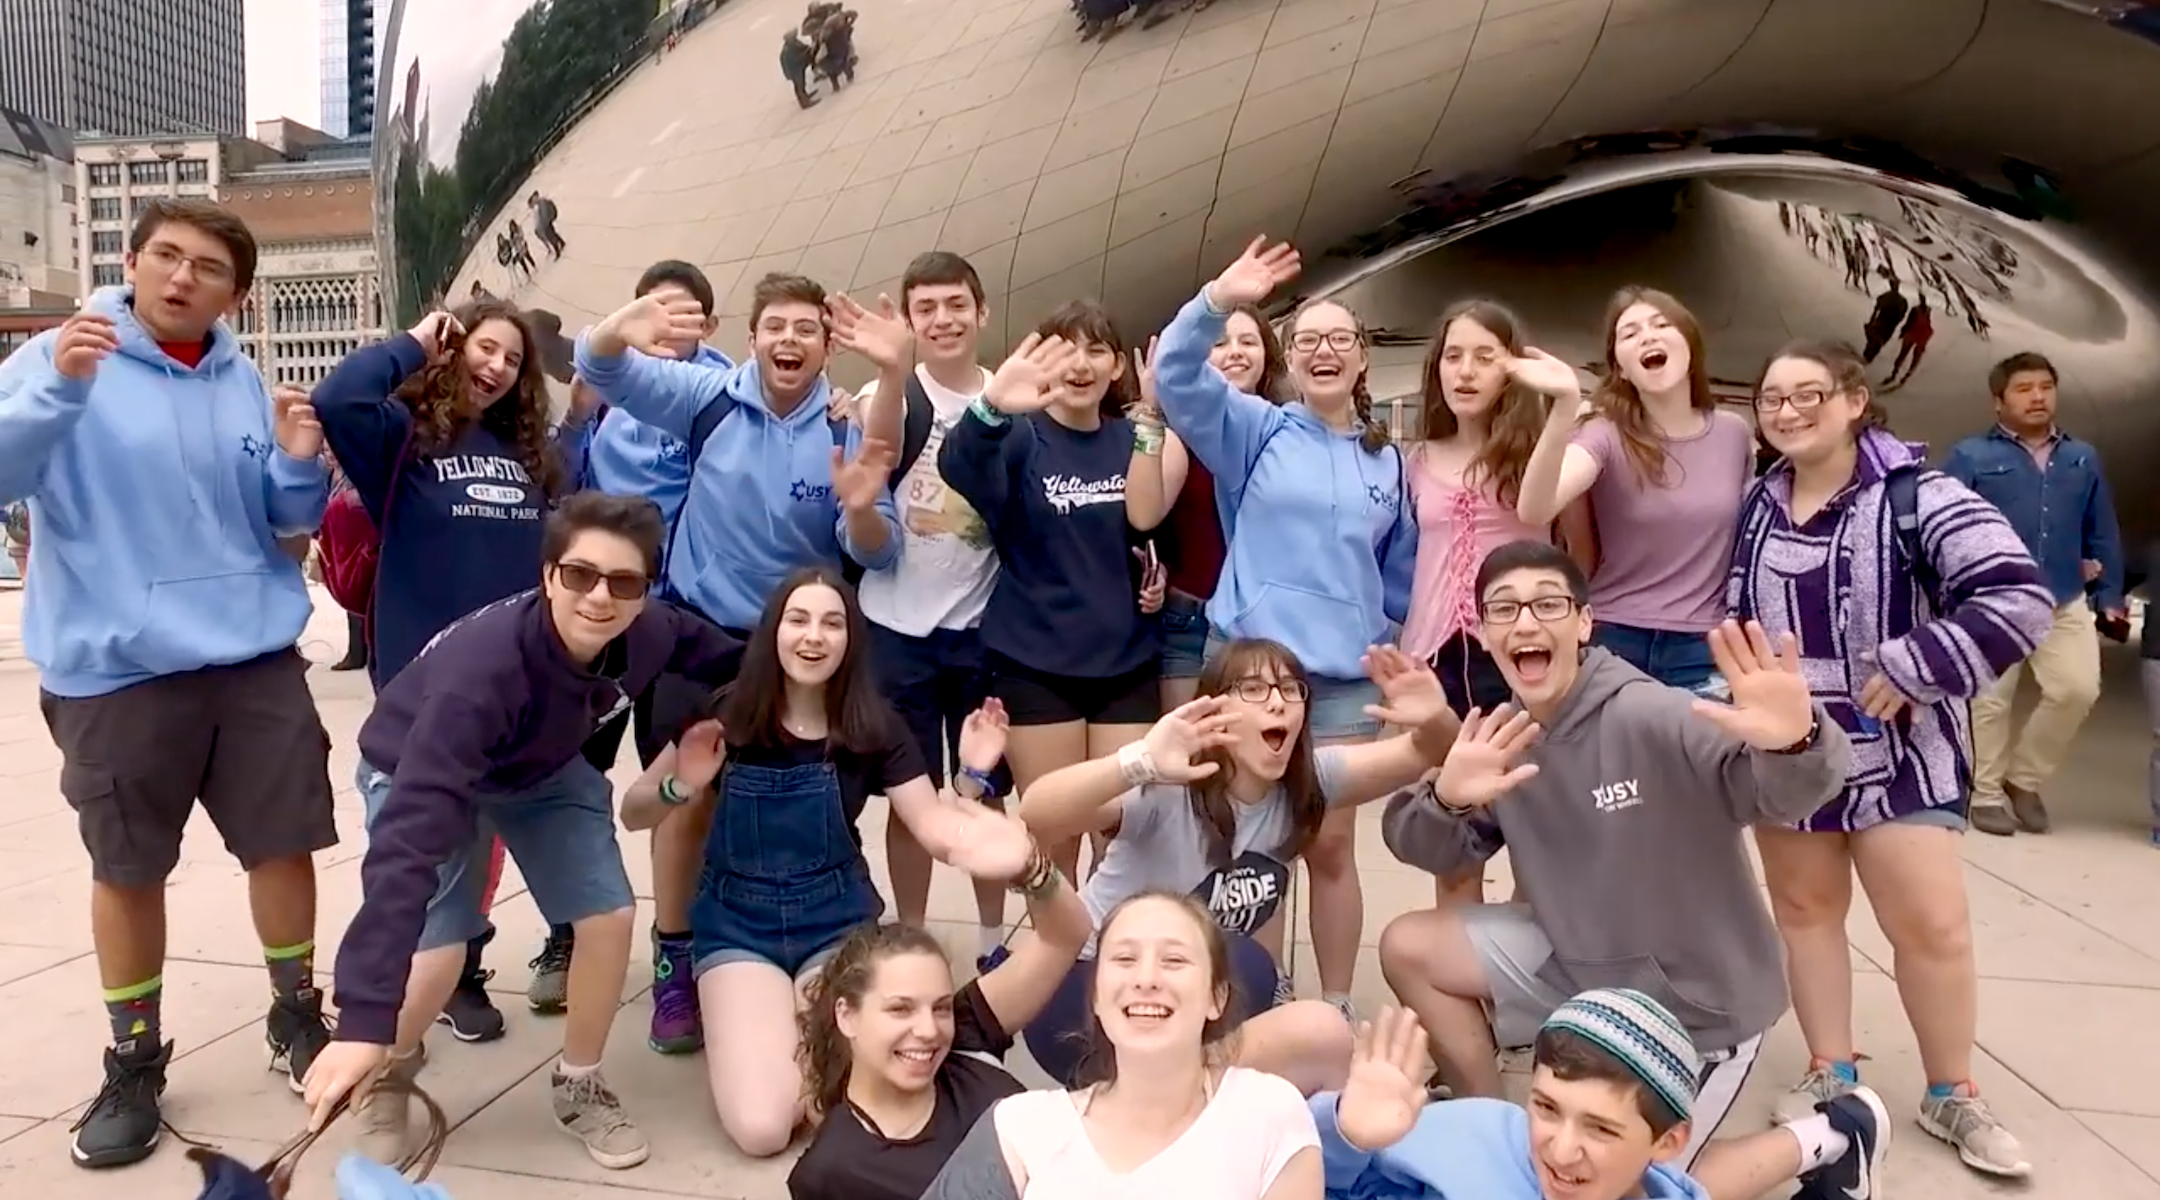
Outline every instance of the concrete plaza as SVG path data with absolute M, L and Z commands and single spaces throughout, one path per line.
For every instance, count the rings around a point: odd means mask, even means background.
M 2160 1044 L 2149 1035 L 2160 1020 L 2160 853 L 2148 844 L 2143 786 L 2147 736 L 2132 657 L 2111 650 L 2108 691 L 2064 777 L 2051 790 L 2060 829 L 2046 837 L 1970 838 L 1968 875 L 1982 977 L 1978 1081 L 1998 1112 L 2025 1141 L 2037 1168 L 2026 1187 L 1984 1182 L 1910 1123 L 1922 1078 L 1899 1004 L 1886 944 L 1862 905 L 1852 921 L 1857 1019 L 1870 1081 L 1886 1094 L 1899 1123 L 1888 1183 L 1897 1196 L 1957 1200 L 2016 1191 L 2044 1197 L 2160 1200 Z M 97 1050 L 107 1036 L 88 929 L 87 864 L 57 786 L 59 760 L 38 714 L 35 670 L 20 657 L 20 592 L 0 592 L 0 1039 L 0 1195 L 30 1198 L 195 1195 L 194 1169 L 171 1136 L 146 1165 L 95 1175 L 68 1162 L 69 1126 L 99 1087 Z M 665 1059 L 644 1048 L 649 967 L 642 955 L 632 970 L 608 1065 L 610 1078 L 654 1143 L 651 1161 L 631 1172 L 606 1173 L 550 1126 L 545 1071 L 559 1044 L 555 1025 L 524 1010 L 525 960 L 537 948 L 544 926 L 516 877 L 505 878 L 491 963 L 511 1030 L 503 1042 L 471 1047 L 437 1036 L 425 1084 L 456 1123 L 435 1178 L 459 1200 L 618 1200 L 682 1196 L 769 1200 L 784 1196 L 788 1160 L 750 1162 L 732 1150 L 712 1117 L 701 1058 Z M 165 1114 L 175 1129 L 253 1162 L 297 1130 L 302 1110 L 281 1079 L 266 1072 L 262 1026 L 268 991 L 247 912 L 244 880 L 207 822 L 198 818 L 169 891 L 171 926 L 164 1027 L 177 1046 Z M 327 977 L 338 935 L 360 900 L 361 808 L 351 786 L 355 733 L 369 706 L 363 678 L 317 669 L 312 682 L 332 738 L 343 845 L 320 856 L 322 969 Z M 1368 917 L 1358 999 L 1370 1009 L 1386 995 L 1371 945 L 1390 916 L 1432 898 L 1427 878 L 1394 864 L 1380 844 L 1375 811 L 1362 827 Z M 1789 1018 L 1772 1035 L 1739 1121 L 1766 1116 L 1775 1091 L 1801 1073 L 1805 1052 Z M 969 950 L 972 901 L 962 879 L 941 871 L 931 909 L 955 951 Z M 343 651 L 344 620 L 324 596 L 302 649 L 320 664 Z M 328 1170 L 345 1141 L 334 1133 L 300 1173 L 297 1200 L 329 1196 Z M 649 894 L 643 836 L 623 845 L 633 879 Z M 1312 988 L 1310 945 L 1297 945 L 1296 973 Z M 868 845 L 882 845 L 880 807 L 865 818 Z

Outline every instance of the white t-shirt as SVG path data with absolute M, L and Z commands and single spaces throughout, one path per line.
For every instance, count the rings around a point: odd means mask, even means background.
M 1210 838 L 1183 784 L 1149 784 L 1126 794 L 1119 829 L 1096 870 L 1081 888 L 1082 899 L 1098 929 L 1110 910 L 1128 897 L 1153 888 L 1192 893 L 1205 904 L 1225 932 L 1250 935 L 1269 921 L 1286 896 L 1291 866 L 1280 854 L 1292 831 L 1291 811 L 1284 789 L 1279 785 L 1260 803 L 1231 805 L 1235 821 L 1228 864 L 1217 868 L 1209 860 Z M 1314 765 L 1321 792 L 1331 806 L 1337 801 L 1342 776 L 1342 749 L 1321 747 L 1314 752 Z M 1093 942 L 1082 957 L 1093 956 Z
M 1163 1151 L 1127 1174 L 1115 1173 L 1102 1161 L 1088 1135 L 1080 1112 L 1081 1095 L 1062 1091 L 1034 1091 L 1007 1098 L 991 1110 L 1001 1144 L 1027 1175 L 1021 1200 L 1105 1200 L 1112 1197 L 1167 1198 L 1182 1200 L 1260 1200 L 1296 1153 L 1319 1145 L 1316 1123 L 1303 1096 L 1286 1079 L 1254 1070 L 1232 1067 L 1226 1071 L 1212 1098 L 1195 1121 Z
M 858 590 L 866 619 L 907 636 L 923 637 L 935 629 L 964 629 L 976 627 L 996 581 L 997 563 L 987 526 L 966 500 L 945 484 L 937 469 L 941 442 L 989 382 L 990 372 L 981 370 L 978 390 L 970 395 L 951 392 L 932 378 L 926 366 L 917 366 L 915 375 L 932 403 L 934 419 L 924 450 L 892 490 L 904 541 L 899 559 L 888 569 L 866 572 Z M 874 380 L 860 396 L 864 402 L 877 393 Z

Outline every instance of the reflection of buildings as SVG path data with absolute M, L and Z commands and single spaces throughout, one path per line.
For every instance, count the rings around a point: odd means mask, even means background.
M 336 138 L 359 138 L 371 135 L 375 124 L 375 86 L 376 60 L 374 0 L 321 0 L 320 30 L 323 50 L 321 65 L 322 129 Z
M 245 122 L 243 0 L 8 0 L 0 5 L 0 106 L 15 108 L 69 129 L 125 135 L 241 132 Z
M 82 289 L 77 274 L 76 184 L 72 141 L 64 131 L 21 114 L 0 110 L 0 313 L 34 307 L 71 306 Z M 0 331 L 0 356 L 4 356 L 8 335 Z
M 378 289 L 374 216 L 375 188 L 366 143 L 337 142 L 319 131 L 288 121 L 259 123 L 258 141 L 279 155 L 224 177 L 219 198 L 252 228 L 262 255 L 254 288 L 232 325 L 269 384 L 313 385 L 347 353 L 386 334 Z

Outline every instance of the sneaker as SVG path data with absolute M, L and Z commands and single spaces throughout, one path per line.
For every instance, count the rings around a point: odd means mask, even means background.
M 1848 1138 L 1849 1148 L 1842 1157 L 1802 1176 L 1801 1187 L 1794 1200 L 1873 1200 L 1890 1147 L 1892 1125 L 1886 1106 L 1872 1089 L 1858 1085 L 1818 1107 L 1833 1128 Z
M 360 1154 L 378 1163 L 395 1167 L 402 1162 L 410 1147 L 410 1116 L 411 1096 L 409 1092 L 374 1087 L 359 1105 L 356 1114 L 361 1126 L 355 1146 Z M 424 1048 L 404 1058 L 391 1057 L 383 1078 L 411 1084 L 425 1064 Z
M 159 1142 L 163 1125 L 160 1102 L 171 1057 L 171 1044 L 144 1044 L 132 1039 L 104 1051 L 105 1078 L 99 1093 L 72 1127 L 71 1157 L 78 1166 L 95 1170 L 140 1162 L 150 1156 Z
M 986 975 L 1008 960 L 1010 953 L 1007 945 L 999 944 L 976 958 L 976 967 L 978 975 Z
M 698 993 L 692 974 L 691 954 L 686 944 L 667 947 L 656 945 L 653 996 L 654 1007 L 648 1042 L 651 1049 L 662 1054 L 685 1054 L 699 1051 L 704 1043 Z
M 1818 1060 L 1812 1064 L 1808 1072 L 1799 1083 L 1775 1102 L 1772 1126 L 1787 1124 L 1806 1118 L 1825 1104 L 1849 1093 L 1859 1086 L 1857 1081 L 1848 1081 L 1827 1063 Z
M 304 1093 L 306 1076 L 316 1057 L 332 1040 L 331 1025 L 322 1012 L 322 998 L 317 988 L 305 988 L 289 998 L 281 997 L 274 1000 L 266 1020 L 265 1034 L 269 1052 L 269 1070 L 286 1073 L 293 1093 Z
M 613 1092 L 598 1073 L 570 1077 L 558 1071 L 552 1076 L 552 1100 L 555 1117 L 561 1129 L 582 1142 L 595 1162 L 610 1170 L 628 1169 L 647 1161 L 650 1145 L 643 1133 L 630 1121 Z
M 550 1014 L 562 1012 L 566 1008 L 567 990 L 567 974 L 573 947 L 573 937 L 559 936 L 552 931 L 538 954 L 529 964 L 534 972 L 528 988 L 528 1004 L 533 1011 Z
M 1922 1101 L 1917 1120 L 1923 1130 L 1953 1146 L 1966 1166 L 1983 1173 L 2008 1178 L 2025 1178 L 2031 1173 L 2031 1164 L 2017 1139 L 1999 1122 L 1969 1083 L 1944 1096 L 1930 1094 Z
M 446 1026 L 457 1040 L 469 1043 L 488 1042 L 501 1039 L 506 1033 L 505 1019 L 488 994 L 486 985 L 494 976 L 493 970 L 483 970 L 463 974 L 441 1014 L 437 1018 L 437 1023 Z

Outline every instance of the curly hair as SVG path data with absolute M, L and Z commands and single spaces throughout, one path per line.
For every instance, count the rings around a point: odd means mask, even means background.
M 907 954 L 927 954 L 950 966 L 946 952 L 934 936 L 917 926 L 900 923 L 871 923 L 856 927 L 806 986 L 797 1018 L 800 1041 L 798 1054 L 811 1114 L 818 1117 L 836 1110 L 843 1102 L 852 1065 L 851 1045 L 839 1026 L 839 1005 L 860 1008 L 884 960 Z
M 503 321 L 517 330 L 524 347 L 512 390 L 477 416 L 478 424 L 511 446 L 537 486 L 550 501 L 560 494 L 562 471 L 548 434 L 549 402 L 542 357 L 534 329 L 521 310 L 500 300 L 483 297 L 460 306 L 451 313 L 467 334 L 488 321 Z M 414 425 L 413 440 L 417 454 L 440 453 L 463 432 L 471 420 L 470 381 L 462 361 L 465 337 L 453 335 L 441 351 L 393 393 L 410 407 Z

